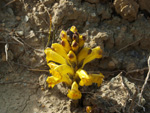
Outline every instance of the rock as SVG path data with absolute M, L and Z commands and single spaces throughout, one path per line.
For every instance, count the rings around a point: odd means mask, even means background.
M 27 22 L 29 21 L 29 17 L 27 15 L 24 17 L 24 21 Z
M 116 12 L 122 16 L 122 18 L 123 18 L 129 21 L 129 22 L 134 21 L 137 17 L 138 10 L 139 6 L 134 0 L 115 0 L 113 4 L 114 4 Z
M 35 36 L 35 34 L 33 30 L 32 29 L 29 33 L 30 38 L 36 37 Z
M 108 64 L 108 68 L 112 70 L 113 69 L 116 67 L 115 63 L 112 61 L 111 60 Z
M 24 32 L 22 31 L 16 31 L 16 32 L 19 36 L 23 36 L 24 34 Z
M 150 14 L 150 0 L 138 0 L 139 4 L 141 10 L 145 10 L 149 12 Z
M 19 21 L 21 20 L 21 17 L 20 16 L 16 16 L 16 20 Z
M 99 3 L 99 0 L 85 0 L 86 2 L 93 3 Z
M 101 87 L 98 92 L 94 93 L 93 96 L 86 95 L 87 100 L 83 100 L 86 101 L 88 100 L 88 104 L 89 102 L 93 105 L 91 106 L 99 106 L 96 108 L 106 113 L 112 113 L 116 112 L 119 113 L 123 110 L 128 111 L 131 105 L 131 102 L 128 101 L 131 100 L 134 98 L 135 95 L 136 100 L 135 98 L 134 102 L 138 102 L 138 94 L 136 94 L 136 88 L 135 84 L 129 81 L 128 80 L 126 77 L 122 76 L 122 72 L 115 77 L 111 79 L 108 83 L 102 86 Z M 142 96 L 141 101 L 142 99 L 142 105 L 146 104 L 145 103 L 145 100 Z M 85 103 L 87 102 L 82 102 Z M 93 98 L 90 98 L 91 97 Z

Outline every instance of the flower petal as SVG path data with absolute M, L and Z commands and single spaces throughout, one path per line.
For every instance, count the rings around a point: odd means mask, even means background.
M 60 83 L 60 78 L 59 78 L 52 76 L 50 77 L 48 77 L 46 81 L 48 83 L 48 87 L 49 87 L 53 88 L 56 84 Z
M 79 35 L 79 48 L 82 48 L 84 46 L 85 38 L 86 40 L 85 36 L 81 35 Z
M 76 71 L 76 73 L 79 77 L 81 79 L 79 83 L 80 86 L 85 86 L 83 85 L 87 86 L 92 85 L 92 78 L 88 75 L 86 71 L 82 69 L 80 69 Z
M 67 35 L 66 31 L 62 30 L 60 34 L 61 39 L 67 39 Z
M 97 83 L 98 88 L 101 84 L 103 80 L 104 76 L 101 72 L 100 74 L 89 74 L 91 75 L 88 75 L 92 77 L 92 81 L 93 83 Z
M 71 49 L 67 55 L 72 66 L 74 69 L 77 65 L 77 59 L 75 54 Z
M 54 69 L 56 71 L 60 73 L 62 74 L 60 75 L 71 74 L 69 75 L 74 75 L 74 69 L 67 65 L 67 64 L 63 64 L 59 66 Z
M 74 52 L 77 53 L 79 48 L 78 42 L 75 40 L 73 41 L 72 42 L 71 47 Z
M 66 59 L 67 57 L 67 53 L 62 45 L 57 43 L 53 43 L 51 47 L 54 51 Z
M 101 58 L 102 56 L 102 50 L 99 45 L 98 47 L 96 47 L 93 49 L 92 50 L 91 54 L 90 54 L 84 59 L 82 67 L 83 68 L 85 64 L 97 58 Z
M 92 50 L 90 48 L 86 47 L 82 48 L 84 49 L 81 49 L 77 56 L 78 64 L 79 65 L 81 65 L 82 64 L 84 59 L 90 54 L 91 54 Z
M 51 62 L 47 64 L 50 68 L 50 69 L 54 69 L 59 66 L 59 65 L 52 62 Z
M 67 39 L 62 39 L 62 42 L 61 43 L 67 53 L 71 50 L 71 48 L 70 44 Z
M 66 64 L 66 60 L 60 55 L 54 51 L 50 48 L 46 48 L 48 49 L 44 49 L 46 50 L 44 51 L 46 55 L 46 58 L 47 62 L 52 61 L 62 64 Z
M 71 89 L 72 90 L 68 90 L 68 92 L 67 96 L 71 99 L 78 100 L 76 99 L 81 99 L 82 95 L 80 91 L 78 89 L 78 84 L 75 82 L 73 82 Z
M 77 28 L 74 26 L 73 25 L 70 29 L 70 31 L 74 32 L 73 33 L 77 32 Z

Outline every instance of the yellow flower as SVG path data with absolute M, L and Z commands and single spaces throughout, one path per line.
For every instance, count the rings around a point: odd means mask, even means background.
M 47 78 L 47 83 L 50 85 L 48 86 L 53 88 L 56 84 L 57 84 L 61 82 L 64 82 L 68 84 L 69 85 L 73 84 L 72 83 L 72 81 L 69 76 L 69 75 L 73 76 L 74 75 L 74 71 L 73 68 L 72 68 L 66 64 L 58 65 L 54 63 L 51 62 L 49 63 L 48 64 L 50 68 L 50 72 L 52 75 L 52 76 Z
M 81 99 L 82 96 L 80 91 L 78 89 L 78 84 L 75 82 L 73 82 L 71 89 L 72 90 L 68 90 L 68 92 L 67 96 L 71 99 L 78 100 L 76 99 Z
M 46 48 L 44 52 L 45 52 L 46 56 L 47 63 L 48 62 L 52 61 L 55 62 L 62 64 L 66 64 L 66 62 L 65 58 L 64 58 L 60 55 L 54 51 L 50 48 Z
M 89 113 L 93 112 L 92 111 L 92 107 L 91 106 L 87 106 L 86 108 L 86 112 Z
M 63 82 L 69 85 L 73 84 L 72 83 L 72 81 L 67 74 L 62 75 L 62 74 L 54 70 L 51 70 L 52 76 L 47 78 L 47 80 L 46 80 L 49 85 L 49 87 L 53 87 L 52 88 L 57 84 L 61 82 Z
M 90 54 L 91 54 L 92 50 L 90 48 L 86 47 L 85 47 L 81 49 L 77 56 L 78 64 L 79 65 L 81 65 L 82 64 L 84 59 Z
M 53 88 L 56 84 L 60 83 L 60 78 L 59 78 L 52 76 L 51 77 L 47 77 L 46 83 L 47 82 L 48 83 L 48 87 L 49 87 Z
M 80 79 L 79 85 L 81 86 L 85 86 L 83 85 L 88 86 L 93 84 L 91 83 L 97 83 L 98 87 L 100 86 L 103 80 L 104 76 L 103 77 L 102 73 L 98 74 L 92 74 L 88 75 L 86 71 L 82 69 L 78 69 L 80 70 L 77 70 L 76 74 L 78 75 L 81 80 Z
M 62 39 L 62 42 L 61 43 L 67 53 L 71 50 L 71 47 L 67 39 Z
M 70 62 L 73 68 L 75 68 L 77 65 L 77 59 L 75 54 L 71 49 L 67 55 Z
M 60 34 L 61 39 L 67 39 L 67 35 L 66 31 L 62 30 Z
M 72 41 L 71 47 L 74 52 L 77 53 L 79 48 L 79 46 L 76 40 Z
M 74 75 L 74 70 L 69 66 L 65 64 L 61 65 L 60 65 L 53 69 L 50 69 L 51 74 L 55 77 L 59 78 L 60 82 L 64 82 L 68 84 L 69 85 L 71 85 L 72 81 L 69 76 L 70 75 Z
M 101 72 L 100 74 L 89 74 L 91 75 L 88 75 L 92 77 L 92 81 L 93 83 L 97 83 L 98 88 L 101 84 L 103 80 L 104 76 Z
M 51 62 L 47 64 L 50 68 L 50 69 L 54 69 L 59 66 L 59 65 L 52 62 Z
M 97 58 L 101 58 L 102 56 L 102 48 L 101 50 L 100 46 L 93 48 L 91 53 L 84 59 L 82 67 L 83 68 L 85 64 Z
M 85 40 L 86 40 L 85 36 L 81 35 L 79 35 L 79 46 L 81 49 L 84 45 Z
M 76 71 L 76 73 L 79 77 L 81 79 L 79 83 L 80 86 L 85 86 L 83 85 L 87 86 L 92 85 L 92 78 L 88 75 L 86 71 L 82 69 L 80 69 Z
M 84 47 L 85 39 L 86 37 L 79 34 L 77 29 L 74 25 L 70 28 L 71 29 L 66 31 L 62 30 L 60 34 L 61 40 L 62 40 L 61 44 L 57 43 L 53 43 L 51 47 L 52 48 L 46 48 L 44 52 L 45 52 L 46 56 L 47 63 L 50 68 L 50 70 L 49 70 L 52 75 L 53 76 L 48 77 L 46 81 L 47 81 L 49 87 L 53 88 L 55 85 L 61 82 L 63 82 L 71 86 L 71 90 L 68 90 L 68 92 L 67 96 L 71 99 L 78 100 L 76 99 L 81 99 L 82 95 L 78 88 L 78 85 L 83 86 L 88 86 L 94 84 L 92 83 L 96 83 L 99 87 L 102 82 L 104 77 L 101 73 L 99 74 L 87 74 L 87 73 L 83 68 L 87 63 L 97 58 L 101 58 L 102 56 L 102 50 L 99 46 L 92 49 L 88 48 L 89 47 Z M 87 107 L 87 112 L 91 112 L 92 108 L 91 107 Z M 80 78 L 79 84 L 76 83 L 76 80 L 79 80 Z
M 77 28 L 74 26 L 73 25 L 70 29 L 70 31 L 74 32 L 73 33 L 77 32 Z
M 54 51 L 66 59 L 67 59 L 67 53 L 62 45 L 57 43 L 53 43 L 51 47 L 53 51 Z

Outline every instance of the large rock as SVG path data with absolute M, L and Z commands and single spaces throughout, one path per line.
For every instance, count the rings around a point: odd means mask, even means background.
M 134 21 L 137 17 L 138 10 L 139 6 L 135 1 L 136 0 L 115 0 L 113 4 L 114 4 L 116 12 L 122 16 L 122 18 L 123 18 L 131 22 L 132 21 Z
M 140 7 L 141 10 L 145 10 L 149 12 L 150 14 L 150 0 L 138 0 Z
M 129 101 L 132 100 L 137 103 L 138 101 L 139 95 L 137 91 L 136 86 L 135 84 L 129 81 L 128 80 L 126 77 L 122 76 L 122 72 L 115 77 L 110 80 L 107 84 L 101 86 L 101 87 L 98 92 L 94 93 L 93 96 L 86 95 L 86 98 L 83 103 L 86 107 L 88 105 L 95 106 L 92 109 L 93 112 L 113 113 L 116 112 L 114 113 L 126 112 L 124 111 L 129 112 L 131 109 L 131 105 L 133 103 Z M 142 96 L 141 100 L 141 104 L 143 105 L 145 104 L 145 100 Z

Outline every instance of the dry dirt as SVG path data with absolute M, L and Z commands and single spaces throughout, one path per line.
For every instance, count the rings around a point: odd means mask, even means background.
M 86 106 L 92 106 L 92 113 L 150 113 L 150 86 L 149 80 L 144 90 L 143 96 L 141 100 L 141 105 L 138 105 L 138 97 L 148 71 L 147 67 L 147 59 L 149 55 L 150 49 L 150 4 L 149 0 L 31 0 L 1 0 L 0 3 L 0 113 L 68 113 L 72 112 L 77 113 L 81 113 L 86 112 Z M 103 48 L 103 58 L 99 60 L 95 60 L 87 65 L 86 65 L 85 69 L 90 72 L 102 72 L 105 77 L 104 81 L 100 88 L 98 88 L 94 85 L 87 87 L 80 88 L 83 96 L 81 100 L 77 101 L 73 101 L 67 98 L 67 87 L 63 84 L 59 84 L 52 89 L 48 89 L 45 82 L 47 76 L 49 76 L 48 69 L 45 59 L 44 50 L 49 34 L 49 13 L 52 18 L 52 24 L 51 37 L 53 37 L 53 42 L 59 42 L 59 34 L 61 30 L 66 30 L 73 25 L 76 26 L 81 34 L 86 34 L 87 38 L 85 45 L 92 48 L 99 45 Z

